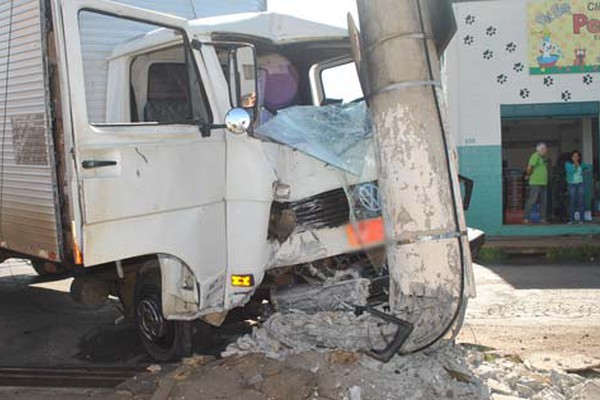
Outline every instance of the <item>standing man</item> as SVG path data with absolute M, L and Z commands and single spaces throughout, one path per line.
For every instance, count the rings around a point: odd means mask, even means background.
M 539 143 L 536 147 L 536 152 L 532 154 L 529 160 L 526 177 L 529 181 L 529 195 L 526 202 L 525 207 L 524 223 L 528 224 L 533 205 L 539 201 L 540 209 L 541 221 L 542 225 L 546 223 L 547 203 L 548 168 L 547 167 L 547 147 L 545 143 Z

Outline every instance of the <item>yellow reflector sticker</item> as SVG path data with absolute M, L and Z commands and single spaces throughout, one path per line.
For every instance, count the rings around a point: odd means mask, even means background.
M 254 286 L 254 279 L 253 275 L 231 275 L 231 285 L 237 287 L 250 287 Z

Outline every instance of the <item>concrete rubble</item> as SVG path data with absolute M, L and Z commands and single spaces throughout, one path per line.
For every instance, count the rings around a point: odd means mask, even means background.
M 352 312 L 322 312 L 309 314 L 301 311 L 294 311 L 286 314 L 280 313 L 273 314 L 260 328 L 255 328 L 252 333 L 241 337 L 224 351 L 222 356 L 242 355 L 250 353 L 263 353 L 271 358 L 280 359 L 291 355 L 313 350 L 338 348 L 365 351 L 374 348 L 384 348 L 388 338 L 394 335 L 394 327 L 375 318 L 368 314 L 357 316 Z
M 501 354 L 493 350 L 476 346 L 463 346 L 446 343 L 426 352 L 396 357 L 389 363 L 383 364 L 364 355 L 362 351 L 373 346 L 372 340 L 378 341 L 390 334 L 376 322 L 364 316 L 358 318 L 360 322 L 358 330 L 345 335 L 345 326 L 357 318 L 349 313 L 327 315 L 325 327 L 313 327 L 311 334 L 301 333 L 300 327 L 323 322 L 323 315 L 318 321 L 303 313 L 293 313 L 293 318 L 276 316 L 250 334 L 240 338 L 225 350 L 223 359 L 215 362 L 215 368 L 226 364 L 228 372 L 240 365 L 252 371 L 239 385 L 241 390 L 252 388 L 252 398 L 289 398 L 292 389 L 304 393 L 305 397 L 297 398 L 362 400 L 369 399 L 431 399 L 554 400 L 585 400 L 600 399 L 600 374 L 577 374 L 559 370 L 541 370 L 530 365 L 514 354 Z M 338 340 L 337 350 L 314 345 L 315 332 L 320 332 L 317 342 L 332 343 L 330 328 L 337 325 Z M 269 377 L 273 373 L 285 374 L 286 389 L 279 388 Z M 298 333 L 292 339 L 280 340 L 280 335 L 296 329 Z M 361 349 L 344 347 L 344 343 Z M 293 385 L 309 385 L 301 388 Z M 209 364 L 202 368 L 211 368 Z

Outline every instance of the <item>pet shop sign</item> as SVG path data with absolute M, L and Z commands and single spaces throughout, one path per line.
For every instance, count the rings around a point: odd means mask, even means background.
M 600 72 L 600 1 L 568 0 L 528 0 L 529 58 L 529 67 L 531 75 Z

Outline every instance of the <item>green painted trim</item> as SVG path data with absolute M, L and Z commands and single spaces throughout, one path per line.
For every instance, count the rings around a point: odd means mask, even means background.
M 501 119 L 532 118 L 563 117 L 582 117 L 587 116 L 598 117 L 600 113 L 600 102 L 570 102 L 566 103 L 529 104 L 513 105 L 501 105 Z
M 503 225 L 498 232 L 498 235 L 491 235 L 494 236 L 550 236 L 573 235 L 581 235 L 600 234 L 600 224 L 569 225 L 566 224 L 562 225 Z
M 503 225 L 502 184 L 502 153 L 501 146 L 461 146 L 457 148 L 459 159 L 460 174 L 474 180 L 474 189 L 470 209 L 466 212 L 467 224 L 472 227 L 483 230 L 490 236 L 547 236 L 600 234 L 600 224 L 570 225 Z
M 544 75 L 567 74 L 595 73 L 600 72 L 600 66 L 596 65 L 588 65 L 584 66 L 579 66 L 549 67 L 545 68 L 541 67 L 533 67 L 529 69 L 531 75 Z
M 501 145 L 495 146 L 462 146 L 457 149 L 459 157 L 459 168 L 462 175 L 475 181 L 470 208 L 466 213 L 468 225 L 493 234 L 497 232 L 503 221 L 502 208 L 502 156 Z

